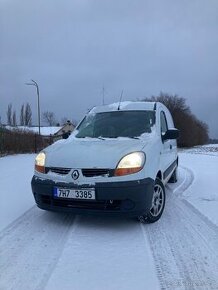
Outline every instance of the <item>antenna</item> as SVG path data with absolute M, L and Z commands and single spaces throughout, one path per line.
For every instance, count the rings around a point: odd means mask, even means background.
M 116 110 L 120 110 L 120 106 L 123 94 L 123 90 L 122 89 L 119 102 L 118 109 Z

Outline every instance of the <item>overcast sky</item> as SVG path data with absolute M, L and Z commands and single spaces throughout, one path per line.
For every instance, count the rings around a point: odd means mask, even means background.
M 124 90 L 123 100 L 134 100 L 159 94 L 161 91 L 178 95 L 187 99 L 187 103 L 195 115 L 210 126 L 210 137 L 218 138 L 218 0 L 90 0 L 63 0 L 59 1 L 49 0 L 0 0 L 0 114 L 2 121 L 6 122 L 6 112 L 8 103 L 12 103 L 18 114 L 22 103 L 27 102 L 31 104 L 34 115 L 34 122 L 36 122 L 37 97 L 33 86 L 24 86 L 31 79 L 36 80 L 39 84 L 41 96 L 41 111 L 54 111 L 58 119 L 65 116 L 69 118 L 79 120 L 89 108 L 102 103 L 102 87 L 105 86 L 105 103 L 118 102 L 121 91 Z

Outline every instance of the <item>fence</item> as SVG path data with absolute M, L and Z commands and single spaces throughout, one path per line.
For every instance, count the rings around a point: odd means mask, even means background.
M 0 156 L 11 154 L 24 153 L 29 153 L 38 152 L 53 142 L 52 138 L 48 137 L 47 138 L 34 133 L 17 129 L 12 130 L 7 130 L 3 128 L 0 128 Z

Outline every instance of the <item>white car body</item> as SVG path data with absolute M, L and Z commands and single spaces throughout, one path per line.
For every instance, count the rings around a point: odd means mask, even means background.
M 167 129 L 175 130 L 173 121 L 170 112 L 163 104 L 156 102 L 121 102 L 123 103 L 96 107 L 91 110 L 86 117 L 100 113 L 109 112 L 115 112 L 119 109 L 120 112 L 133 111 L 155 111 L 155 123 L 151 128 L 151 132 L 142 134 L 135 138 L 122 137 L 112 138 L 106 138 L 102 137 L 96 138 L 77 138 L 79 124 L 75 130 L 68 139 L 57 141 L 52 145 L 43 150 L 45 154 L 45 168 L 48 168 L 47 172 L 39 172 L 35 170 L 33 186 L 33 191 L 37 195 L 34 185 L 37 180 L 45 181 L 72 187 L 85 187 L 89 186 L 95 188 L 96 185 L 107 184 L 115 186 L 121 182 L 139 182 L 146 179 L 154 181 L 158 177 L 165 185 L 175 171 L 178 164 L 177 149 L 177 143 L 175 139 L 168 139 L 164 140 L 163 124 L 161 126 L 161 119 L 165 118 L 167 125 Z M 145 155 L 145 162 L 143 168 L 139 171 L 135 173 L 121 176 L 116 176 L 105 174 L 89 177 L 83 175 L 83 169 L 98 169 L 107 168 L 111 170 L 115 170 L 120 160 L 125 156 L 134 152 L 143 152 Z M 54 170 L 49 170 L 49 168 L 71 169 L 67 174 L 60 174 Z M 72 180 L 72 173 L 76 170 L 79 174 L 79 178 Z M 72 209 L 73 205 L 68 207 Z

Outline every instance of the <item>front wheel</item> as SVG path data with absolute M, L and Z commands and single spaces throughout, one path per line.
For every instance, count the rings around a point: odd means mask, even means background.
M 161 216 L 163 212 L 165 205 L 165 190 L 164 186 L 162 182 L 159 178 L 156 178 L 154 187 L 154 191 L 152 201 L 152 206 L 149 212 L 145 215 L 139 216 L 138 218 L 140 222 L 145 223 L 151 223 L 155 222 L 160 219 Z

